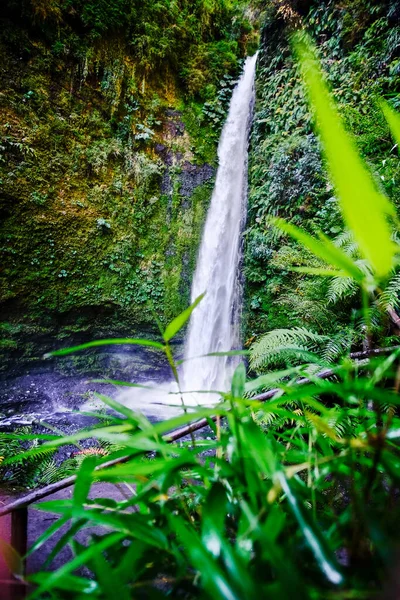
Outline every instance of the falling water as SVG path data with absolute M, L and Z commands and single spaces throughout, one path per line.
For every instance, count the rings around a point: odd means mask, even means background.
M 257 55 L 246 60 L 243 73 L 232 95 L 228 117 L 222 132 L 218 149 L 219 165 L 214 189 L 205 225 L 192 287 L 192 302 L 206 290 L 206 296 L 192 314 L 185 349 L 185 359 L 192 359 L 184 363 L 182 378 L 182 389 L 187 390 L 225 390 L 234 368 L 234 361 L 227 357 L 203 357 L 208 354 L 228 351 L 235 348 L 239 343 L 240 282 L 239 271 L 241 256 L 241 233 L 245 217 L 247 200 L 247 174 L 248 138 L 254 100 L 254 80 Z
M 239 267 L 241 258 L 241 233 L 245 219 L 247 199 L 247 173 L 248 139 L 254 100 L 254 79 L 257 56 L 246 59 L 243 73 L 233 92 L 228 117 L 223 129 L 218 149 L 219 163 L 215 185 L 204 229 L 192 287 L 193 301 L 206 290 L 206 296 L 192 314 L 185 346 L 185 360 L 180 376 L 181 389 L 185 392 L 202 390 L 202 394 L 184 394 L 185 405 L 208 404 L 219 397 L 207 392 L 214 390 L 225 391 L 236 363 L 228 357 L 203 357 L 207 354 L 230 351 L 239 345 L 240 289 Z M 146 389 L 131 389 L 121 393 L 119 400 L 137 410 L 142 410 L 145 414 L 163 418 L 170 415 L 180 403 L 177 385 L 171 382 L 161 386 L 149 381 Z

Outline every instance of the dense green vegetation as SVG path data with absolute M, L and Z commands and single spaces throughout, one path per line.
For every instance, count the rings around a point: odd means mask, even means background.
M 398 415 L 400 375 L 399 366 L 400 346 L 380 358 L 372 358 L 370 347 L 361 360 L 342 359 L 331 363 L 303 347 L 300 365 L 276 371 L 258 365 L 263 374 L 248 381 L 244 362 L 236 368 L 229 391 L 221 393 L 221 402 L 214 408 L 187 407 L 179 386 L 179 376 L 171 345 L 202 297 L 161 331 L 160 341 L 141 339 L 98 341 L 53 353 L 61 356 L 109 343 L 127 343 L 148 346 L 166 355 L 177 384 L 176 403 L 183 402 L 183 414 L 153 426 L 145 417 L 103 395 L 98 395 L 113 412 L 106 425 L 69 435 L 1 434 L 2 443 L 21 444 L 40 439 L 41 444 L 4 459 L 2 470 L 52 454 L 61 447 L 93 439 L 100 449 L 82 460 L 71 499 L 42 502 L 38 508 L 60 516 L 29 550 L 29 555 L 37 551 L 63 527 L 67 528 L 48 557 L 48 566 L 67 543 L 73 548 L 74 557 L 55 572 L 43 571 L 25 579 L 33 587 L 29 599 L 42 598 L 123 598 L 213 598 L 219 600 L 252 600 L 257 597 L 324 599 L 398 597 L 398 584 L 395 576 L 400 518 L 397 503 L 400 482 L 399 463 L 400 420 Z M 341 218 L 354 248 L 353 256 L 320 231 L 313 235 L 283 218 L 269 218 L 269 226 L 291 237 L 308 256 L 308 265 L 301 271 L 315 282 L 339 279 L 354 287 L 363 299 L 364 337 L 373 344 L 373 306 L 385 313 L 384 299 L 390 296 L 399 264 L 398 213 L 366 165 L 332 102 L 308 37 L 303 32 L 295 36 L 293 46 L 311 103 Z M 215 436 L 173 444 L 167 435 L 171 430 L 205 416 Z M 127 498 L 119 502 L 107 497 L 91 499 L 88 494 L 95 481 L 126 485 Z M 386 103 L 380 105 L 394 142 L 400 143 L 400 116 Z M 22 579 L 22 559 L 3 542 L 3 552 L 12 571 Z M 83 544 L 75 538 L 79 532 L 95 525 L 105 528 L 93 534 L 91 543 Z M 270 392 L 264 403 L 253 395 L 267 388 Z M 123 458 L 123 464 L 104 466 L 105 461 Z M 101 457 L 102 444 L 108 444 L 109 456 Z M 287 339 L 280 342 L 290 350 Z
M 252 139 L 250 178 L 249 217 L 246 235 L 246 258 L 245 265 L 247 301 L 246 335 L 249 344 L 261 334 L 274 332 L 254 347 L 253 366 L 257 370 L 264 360 L 279 362 L 282 357 L 272 349 L 288 344 L 294 347 L 313 349 L 319 348 L 327 359 L 362 347 L 365 324 L 360 314 L 361 298 L 352 282 L 341 279 L 323 280 L 294 272 L 289 266 L 317 267 L 321 264 L 305 250 L 277 232 L 267 222 L 271 215 L 283 217 L 311 232 L 319 230 L 336 239 L 336 244 L 355 258 L 357 251 L 344 228 L 335 196 L 327 177 L 318 142 L 312 128 L 312 117 L 306 102 L 299 72 L 290 50 L 288 37 L 293 22 L 287 19 L 287 6 L 296 2 L 284 4 L 278 11 L 274 2 L 267 12 L 261 47 L 257 79 L 257 104 Z M 386 98 L 394 108 L 399 107 L 400 71 L 399 2 L 382 1 L 377 3 L 366 0 L 337 2 L 327 0 L 323 2 L 298 2 L 297 6 L 302 14 L 302 22 L 315 40 L 330 85 L 346 125 L 354 133 L 358 149 L 372 170 L 378 185 L 399 206 L 400 172 L 397 151 L 378 105 L 379 98 Z M 394 331 L 388 317 L 375 319 L 374 341 L 385 344 Z M 393 280 L 389 295 L 383 302 L 392 307 L 398 303 L 398 283 Z
M 191 276 L 201 228 L 210 195 L 216 159 L 216 145 L 234 80 L 240 69 L 241 59 L 257 38 L 242 3 L 224 0 L 172 1 L 153 1 L 6 0 L 2 6 L 0 33 L 1 90 L 0 95 L 0 149 L 2 278 L 1 282 L 2 350 L 12 351 L 24 344 L 28 355 L 39 351 L 26 345 L 28 336 L 35 345 L 39 334 L 50 336 L 126 328 L 135 330 L 153 326 L 152 305 L 163 320 L 181 311 L 188 301 Z
M 27 553 L 42 552 L 45 541 L 60 535 L 42 572 L 25 577 L 22 558 L 2 542 L 0 547 L 14 574 L 31 587 L 30 599 L 203 598 L 217 600 L 252 600 L 259 597 L 343 600 L 397 597 L 400 466 L 399 271 L 400 145 L 400 54 L 399 3 L 391 1 L 262 2 L 264 24 L 257 81 L 258 95 L 251 147 L 249 217 L 246 233 L 246 324 L 250 350 L 236 353 L 250 356 L 251 377 L 242 361 L 217 407 L 188 407 L 179 386 L 179 368 L 174 356 L 174 343 L 202 297 L 172 321 L 186 300 L 191 267 L 208 197 L 207 182 L 186 194 L 188 169 L 208 175 L 231 86 L 251 30 L 240 5 L 227 2 L 83 3 L 36 0 L 24 8 L 19 32 L 13 40 L 10 27 L 2 34 L 9 47 L 36 40 L 25 74 L 42 73 L 43 81 L 21 100 L 8 79 L 6 106 L 14 102 L 2 147 L 16 174 L 5 169 L 6 235 L 11 235 L 5 281 L 21 287 L 9 287 L 7 332 L 16 332 L 15 316 L 22 306 L 27 311 L 18 326 L 30 321 L 52 328 L 50 321 L 69 314 L 77 332 L 91 322 L 92 334 L 97 328 L 90 311 L 100 305 L 102 321 L 108 306 L 111 325 L 122 317 L 136 329 L 150 322 L 152 307 L 159 317 L 159 336 L 144 337 L 92 342 L 52 353 L 60 357 L 112 343 L 146 347 L 166 358 L 177 386 L 175 396 L 181 415 L 155 425 L 117 401 L 99 394 L 109 412 L 98 414 L 99 426 L 67 436 L 26 431 L 0 434 L 0 474 L 6 479 L 37 486 L 78 470 L 72 498 L 41 503 L 40 509 L 60 515 Z M 213 432 L 210 437 L 171 444 L 168 433 L 203 416 Z M 81 65 L 79 91 L 52 91 L 48 81 L 66 82 L 70 74 L 52 72 L 69 64 Z M 126 486 L 125 500 L 88 497 L 93 483 L 106 482 Z M 61 110 L 63 93 L 70 117 L 56 138 L 41 131 Z M 46 569 L 67 543 L 74 557 L 53 573 Z M 16 224 L 22 215 L 44 219 L 42 224 L 56 229 L 59 235 L 45 239 L 35 220 Z M 43 277 L 43 299 L 27 293 L 27 282 L 34 282 Z M 75 455 L 59 468 L 57 451 L 75 445 Z M 120 30 L 121 55 L 109 62 L 101 52 L 118 47 L 115 35 Z M 43 239 L 53 247 L 43 265 L 33 252 L 42 248 Z M 80 276 L 61 260 L 87 260 Z M 92 526 L 100 527 L 86 544 L 76 536 Z M 19 192 L 20 203 L 14 213 L 7 202 Z M 12 20 L 17 4 L 8 1 L 8 18 Z M 111 459 L 125 459 L 121 464 L 104 467 Z M 33 262 L 27 275 L 24 251 Z M 47 173 L 32 189 L 31 178 Z M 10 348 L 16 343 L 11 334 L 4 344 Z M 76 242 L 67 256 L 64 245 Z M 160 184 L 171 191 L 160 196 Z M 50 149 L 60 162 L 50 162 Z M 60 220 L 50 220 L 60 207 Z

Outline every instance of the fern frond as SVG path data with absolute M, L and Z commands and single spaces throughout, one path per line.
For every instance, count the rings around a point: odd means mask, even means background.
M 358 334 L 359 339 L 361 340 L 365 338 L 365 333 L 369 328 L 373 333 L 377 332 L 381 329 L 382 325 L 382 318 L 381 311 L 379 306 L 372 304 L 368 309 L 364 310 L 362 315 L 356 320 L 355 325 L 355 329 Z
M 320 335 L 308 329 L 299 327 L 289 329 L 280 329 L 274 330 L 268 333 L 250 347 L 250 364 L 252 369 L 257 370 L 292 358 L 297 359 L 306 354 L 318 350 L 329 338 L 326 336 Z
M 351 327 L 338 332 L 337 334 L 331 337 L 321 353 L 324 361 L 331 363 L 335 362 L 341 356 L 349 354 L 351 347 L 359 337 Z
M 354 296 L 357 292 L 359 288 L 356 283 L 352 278 L 346 277 L 334 277 L 330 280 L 329 284 L 327 296 L 328 303 L 336 303 L 344 298 L 350 298 Z
M 379 301 L 383 309 L 397 309 L 400 305 L 400 271 L 392 277 L 384 290 L 381 295 Z
M 340 248 L 353 259 L 359 257 L 359 249 L 357 244 L 351 231 L 345 230 L 337 236 L 334 240 L 334 244 Z

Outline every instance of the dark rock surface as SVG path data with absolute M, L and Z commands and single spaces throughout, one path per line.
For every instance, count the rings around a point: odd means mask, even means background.
M 195 188 L 211 179 L 215 174 L 215 169 L 211 166 L 207 164 L 201 165 L 196 165 L 187 161 L 182 164 L 182 171 L 179 175 L 180 185 L 180 195 L 189 198 L 194 193 Z
M 171 380 L 170 370 L 166 359 L 162 352 L 140 347 L 141 346 L 110 346 L 96 351 L 95 349 L 68 357 L 46 360 L 40 359 L 7 376 L 3 374 L 0 389 L 0 429 L 36 423 L 42 419 L 60 427 L 63 432 L 68 433 L 71 427 L 78 429 L 82 419 L 78 412 L 84 405 L 88 406 L 95 398 L 96 391 L 115 398 L 120 394 L 121 386 L 99 383 L 92 380 L 107 379 L 137 383 L 152 382 L 156 385 Z M 179 344 L 176 351 L 179 358 L 181 351 Z

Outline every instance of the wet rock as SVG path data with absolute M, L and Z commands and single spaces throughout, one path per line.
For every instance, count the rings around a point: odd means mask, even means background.
M 196 165 L 187 161 L 182 164 L 182 171 L 178 176 L 180 183 L 180 195 L 187 198 L 191 197 L 196 187 L 200 186 L 213 177 L 215 173 L 215 169 L 209 164 L 200 165 Z

